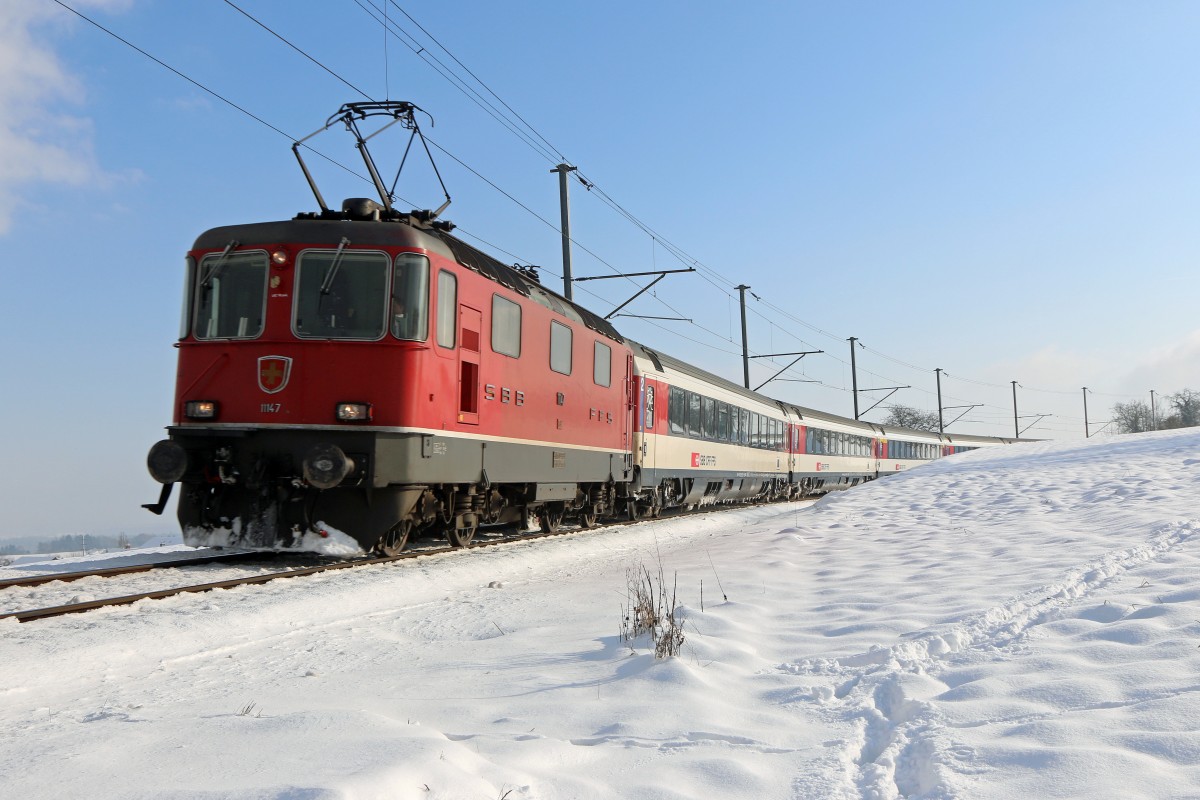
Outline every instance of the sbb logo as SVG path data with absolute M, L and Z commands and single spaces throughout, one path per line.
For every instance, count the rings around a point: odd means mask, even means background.
M 691 455 L 691 467 L 699 467 L 700 463 L 700 454 L 697 452 L 693 452 Z

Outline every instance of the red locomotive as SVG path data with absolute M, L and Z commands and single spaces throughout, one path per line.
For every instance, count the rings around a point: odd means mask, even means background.
M 174 483 L 181 483 L 178 514 L 187 544 L 321 550 L 321 537 L 342 531 L 363 549 L 394 555 L 412 535 L 445 535 L 454 545 L 468 544 L 481 524 L 537 522 L 553 531 L 568 514 L 586 525 L 615 512 L 656 514 L 663 507 L 790 496 L 839 488 L 958 449 L 1005 441 L 897 432 L 780 403 L 624 339 L 608 321 L 548 290 L 527 270 L 507 266 L 456 238 L 434 212 L 399 213 L 393 208 L 354 123 L 374 113 L 389 113 L 419 135 L 409 103 L 347 105 L 333 117 L 354 130 L 383 203 L 353 198 L 332 212 L 309 179 L 322 210 L 290 220 L 216 228 L 201 234 L 188 256 L 173 424 L 148 455 L 149 472 L 164 486 L 159 502 L 146 506 L 160 514 Z

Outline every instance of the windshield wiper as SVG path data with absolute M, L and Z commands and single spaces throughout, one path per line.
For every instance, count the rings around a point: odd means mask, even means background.
M 343 237 L 338 247 L 333 260 L 324 278 L 319 292 L 323 295 L 329 295 L 333 282 L 339 269 L 345 248 L 350 242 L 349 238 Z
M 208 288 L 224 266 L 231 252 L 239 246 L 238 240 L 232 240 L 228 244 L 216 262 L 205 274 L 200 283 L 201 288 Z

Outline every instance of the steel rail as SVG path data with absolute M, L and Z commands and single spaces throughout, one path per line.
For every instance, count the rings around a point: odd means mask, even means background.
M 70 582 L 90 577 L 105 577 L 151 571 L 157 569 L 161 569 L 240 559 L 262 558 L 265 554 L 257 552 L 238 552 L 174 560 L 73 572 L 55 573 L 0 580 L 0 590 L 15 587 L 28 587 L 37 586 L 57 581 Z
M 366 566 L 381 565 L 416 558 L 442 555 L 493 546 L 514 544 L 545 538 L 576 535 L 605 529 L 664 519 L 660 516 L 621 520 L 592 526 L 546 532 L 539 531 L 518 535 L 503 535 L 489 541 L 473 541 L 462 547 L 444 546 L 401 553 L 395 556 L 371 557 L 188 586 L 37 609 L 0 614 L 0 620 L 9 619 L 25 622 L 84 612 L 100 608 L 127 605 L 143 600 L 162 599 L 187 593 L 201 593 L 240 586 L 262 584 L 276 580 L 310 575 L 331 571 Z M 760 504 L 734 504 L 716 508 L 706 507 L 668 515 L 667 519 L 695 514 L 706 514 L 746 509 Z M 147 571 L 160 565 L 143 565 L 149 569 L 130 569 L 131 572 Z

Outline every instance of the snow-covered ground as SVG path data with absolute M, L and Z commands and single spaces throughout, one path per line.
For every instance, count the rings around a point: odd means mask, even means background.
M 165 600 L 27 624 L 0 621 L 0 796 L 28 798 L 544 798 L 1178 798 L 1200 794 L 1200 435 L 1192 430 L 1080 443 L 1035 443 L 956 456 L 819 502 L 747 509 Z M 660 567 L 677 588 L 687 638 L 680 657 L 656 661 L 643 638 L 630 647 L 619 636 L 629 569 Z

